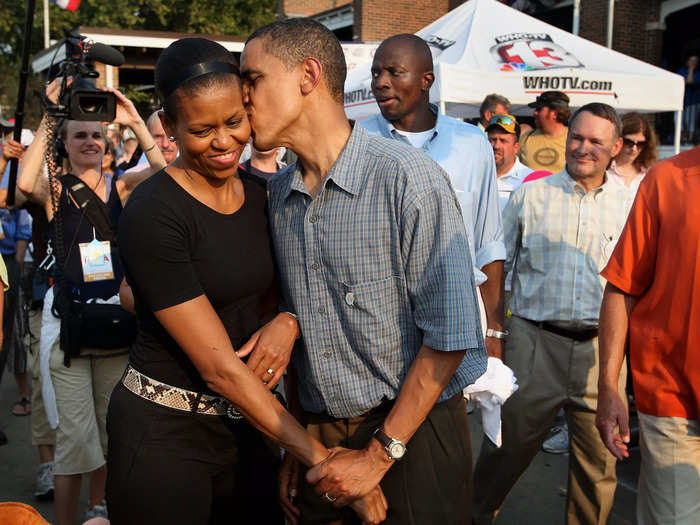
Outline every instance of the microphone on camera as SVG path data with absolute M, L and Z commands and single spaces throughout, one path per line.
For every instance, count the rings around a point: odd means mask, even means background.
M 91 44 L 87 52 L 87 58 L 109 65 L 119 67 L 125 62 L 125 58 L 122 53 L 110 46 L 96 42 Z

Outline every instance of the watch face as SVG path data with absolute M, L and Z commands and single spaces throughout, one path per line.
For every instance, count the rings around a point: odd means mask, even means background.
M 388 451 L 391 458 L 395 459 L 399 459 L 405 454 L 406 448 L 403 444 L 399 443 L 392 443 L 389 447 Z

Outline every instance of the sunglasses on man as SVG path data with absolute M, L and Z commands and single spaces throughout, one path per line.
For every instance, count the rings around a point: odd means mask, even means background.
M 489 120 L 487 128 L 493 125 L 498 125 L 506 131 L 515 134 L 519 134 L 519 126 L 515 118 L 510 115 L 504 114 L 506 115 L 501 114 L 499 115 L 495 115 Z

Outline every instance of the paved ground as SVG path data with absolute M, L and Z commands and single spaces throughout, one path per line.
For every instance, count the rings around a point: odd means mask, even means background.
M 540 524 L 555 525 L 564 523 L 568 455 L 553 455 L 540 453 L 509 496 L 501 513 L 496 521 L 497 525 L 531 525 Z M 30 445 L 30 417 L 16 417 L 11 415 L 11 409 L 16 397 L 14 378 L 5 375 L 0 386 L 0 426 L 8 436 L 10 444 L 0 447 L 0 501 L 18 501 L 34 505 L 49 522 L 54 520 L 53 506 L 51 502 L 44 503 L 35 501 L 32 497 L 38 460 L 36 449 Z M 639 470 L 639 449 L 633 449 L 630 460 L 618 466 L 619 482 L 614 506 L 609 525 L 632 525 L 635 521 L 636 482 Z M 473 454 L 475 458 L 481 443 L 481 427 L 477 410 L 470 418 Z M 87 486 L 84 482 L 78 516 L 83 517 L 87 500 Z

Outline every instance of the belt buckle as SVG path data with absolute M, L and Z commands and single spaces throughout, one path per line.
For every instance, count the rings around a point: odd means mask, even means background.
M 228 417 L 233 420 L 239 420 L 244 419 L 244 416 L 229 402 L 226 411 L 227 418 Z

